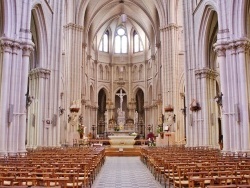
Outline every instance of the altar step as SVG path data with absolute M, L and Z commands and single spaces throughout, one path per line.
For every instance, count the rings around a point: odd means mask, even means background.
M 140 156 L 141 150 L 141 148 L 140 147 L 128 148 L 115 148 L 107 147 L 106 149 L 105 147 L 105 152 L 106 156 L 124 156 L 122 157 L 127 156 Z

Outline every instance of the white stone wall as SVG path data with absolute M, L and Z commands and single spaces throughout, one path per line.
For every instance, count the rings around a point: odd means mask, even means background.
M 176 142 L 187 139 L 187 146 L 200 146 L 219 147 L 218 141 L 220 132 L 218 117 L 221 121 L 221 131 L 223 135 L 223 152 L 249 152 L 249 136 L 250 132 L 249 123 L 250 80 L 249 65 L 249 40 L 250 34 L 249 21 L 249 9 L 247 1 L 229 0 L 175 1 L 171 0 L 157 1 L 145 1 L 117 3 L 113 1 L 55 0 L 17 0 L 9 1 L 5 0 L 0 2 L 0 43 L 1 47 L 0 58 L 0 155 L 13 154 L 25 152 L 27 148 L 34 148 L 42 146 L 59 146 L 67 142 L 71 142 L 80 121 L 78 116 L 82 115 L 82 122 L 86 127 L 86 134 L 92 131 L 92 125 L 97 125 L 98 93 L 103 87 L 107 97 L 108 118 L 114 116 L 115 94 L 122 87 L 127 95 L 127 105 L 130 110 L 128 114 L 132 118 L 135 108 L 135 94 L 141 88 L 144 94 L 145 125 L 153 125 L 153 130 L 156 134 L 157 126 L 166 106 L 171 105 L 176 118 L 173 127 Z M 129 45 L 128 54 L 124 55 L 115 54 L 113 49 L 115 28 L 119 22 L 118 16 L 121 10 L 127 12 L 129 20 L 127 22 Z M 110 51 L 106 53 L 98 52 L 98 45 L 103 33 L 108 28 L 111 35 L 110 40 Z M 135 29 L 144 40 L 144 52 L 133 53 L 133 45 L 132 34 Z M 73 125 L 69 122 L 70 108 L 75 105 L 79 110 Z M 222 106 L 218 106 L 213 97 L 222 92 Z M 191 111 L 190 106 L 193 101 L 198 102 L 201 108 L 197 111 Z M 27 92 L 31 103 L 26 108 Z M 126 8 L 131 5 L 131 12 Z M 136 9 L 136 16 L 132 15 Z
M 186 42 L 185 46 L 186 50 L 186 65 L 185 69 L 186 73 L 186 90 L 187 104 L 191 103 L 192 99 L 196 99 L 201 104 L 201 109 L 197 112 L 191 112 L 188 107 L 187 118 L 188 125 L 186 127 L 188 131 L 187 142 L 187 146 L 209 146 L 218 147 L 218 123 L 213 119 L 221 118 L 222 123 L 223 145 L 223 152 L 249 152 L 249 94 L 248 90 L 250 78 L 246 76 L 248 71 L 249 47 L 248 37 L 249 30 L 245 30 L 246 26 L 249 21 L 246 16 L 249 12 L 246 1 L 210 1 L 200 1 L 197 5 L 195 1 L 184 1 L 184 22 L 190 24 L 186 24 L 184 29 Z M 222 100 L 222 107 L 218 108 L 215 104 L 216 88 L 216 80 L 219 84 L 219 90 L 223 93 Z M 216 40 L 211 41 L 211 35 L 208 34 L 212 27 L 218 27 L 217 32 Z M 213 58 L 212 51 L 208 57 L 208 48 L 214 49 L 217 57 L 209 60 L 209 58 Z M 219 20 L 214 24 L 210 19 L 215 19 L 215 15 Z M 216 67 L 208 67 L 212 60 Z

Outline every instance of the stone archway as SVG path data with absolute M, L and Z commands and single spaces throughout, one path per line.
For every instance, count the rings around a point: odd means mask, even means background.
M 98 94 L 98 103 L 97 120 L 97 134 L 100 136 L 104 136 L 106 123 L 105 115 L 106 109 L 107 111 L 106 105 L 107 97 L 104 89 L 101 89 Z
M 144 100 L 144 91 L 143 93 L 142 89 L 138 89 L 136 93 L 136 110 L 138 113 L 138 122 L 137 129 L 139 134 L 143 137 L 145 137 L 145 117 Z

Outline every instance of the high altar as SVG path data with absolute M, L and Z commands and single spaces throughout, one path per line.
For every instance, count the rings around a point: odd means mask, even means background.
M 110 143 L 111 147 L 116 148 L 133 148 L 133 146 L 135 143 L 135 137 L 137 136 L 129 136 L 123 135 L 119 135 L 117 136 L 108 136 L 110 140 Z
M 108 125 L 108 131 L 113 135 L 108 136 L 108 137 L 110 140 L 111 147 L 124 148 L 132 148 L 135 142 L 135 140 L 134 140 L 136 136 L 131 136 L 128 134 L 135 132 L 135 127 L 133 121 L 134 120 L 127 120 L 124 125 L 121 121 L 120 124 L 117 124 L 115 120 L 111 120 Z
M 115 94 L 120 97 L 120 106 L 117 110 L 117 119 L 111 119 L 109 120 L 107 130 L 111 135 L 107 137 L 111 140 L 110 141 L 111 147 L 124 148 L 132 148 L 135 143 L 135 140 L 134 140 L 136 136 L 132 136 L 128 135 L 136 131 L 136 128 L 134 122 L 135 122 L 134 119 L 126 118 L 125 115 L 125 111 L 123 111 L 122 107 L 124 92 L 123 94 L 121 89 L 120 92 L 121 93 Z

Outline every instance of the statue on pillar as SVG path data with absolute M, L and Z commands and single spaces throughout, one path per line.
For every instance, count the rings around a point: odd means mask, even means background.
M 125 123 L 125 111 L 122 110 L 122 108 L 123 98 L 126 94 L 122 92 L 122 89 L 120 89 L 120 93 L 116 94 L 116 95 L 120 97 L 120 106 L 117 110 L 118 117 L 117 121 L 118 125 L 124 125 Z
M 175 130 L 174 126 L 175 120 L 175 114 L 172 112 L 168 112 L 166 113 L 165 114 L 165 121 L 164 126 L 167 126 L 169 130 L 169 131 L 174 132 Z

